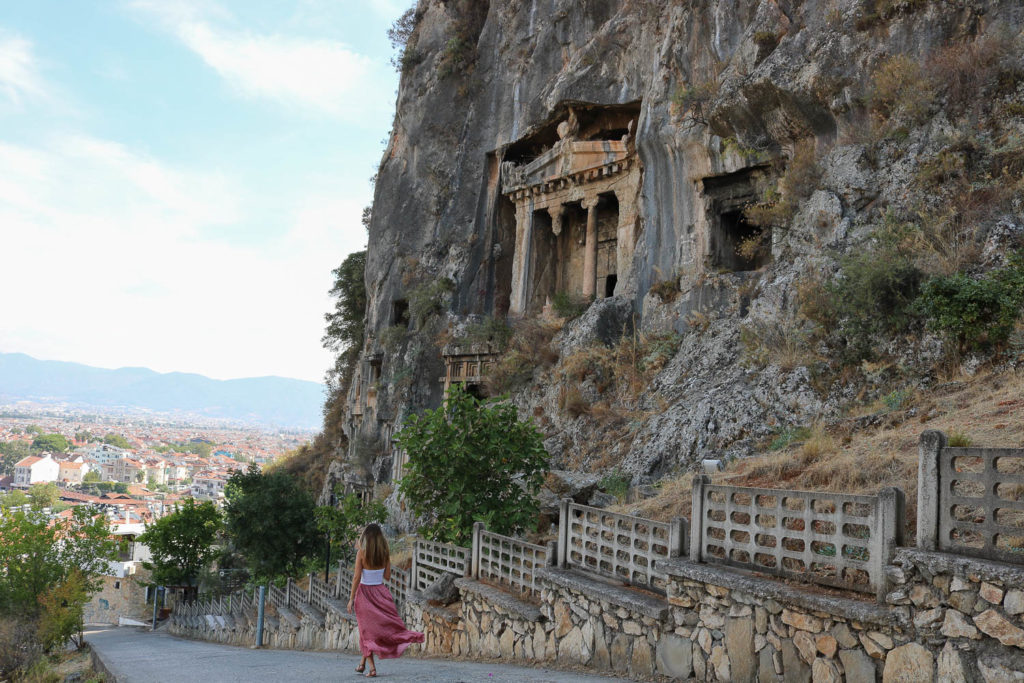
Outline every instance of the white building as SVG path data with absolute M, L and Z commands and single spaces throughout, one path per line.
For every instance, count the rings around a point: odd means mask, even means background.
M 59 463 L 53 459 L 51 454 L 46 453 L 42 456 L 29 456 L 15 464 L 13 487 L 18 488 L 29 488 L 32 484 L 44 482 L 54 482 L 58 479 L 60 467 Z

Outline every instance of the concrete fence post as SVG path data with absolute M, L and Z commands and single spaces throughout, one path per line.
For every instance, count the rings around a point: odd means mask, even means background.
M 472 539 L 470 577 L 475 580 L 479 578 L 479 568 L 482 536 L 481 535 L 485 525 L 478 521 L 473 523 Z
M 558 545 L 557 554 L 557 567 L 563 568 L 567 567 L 569 540 L 571 531 L 569 518 L 570 512 L 570 507 L 573 502 L 571 498 L 563 498 L 560 505 L 559 528 L 557 540 Z
M 671 520 L 669 546 L 669 557 L 685 557 L 688 551 L 687 540 L 687 531 L 686 527 L 688 520 L 684 517 L 675 517 Z
M 313 580 L 315 575 L 312 571 L 309 574 L 309 581 L 306 593 L 306 600 L 307 604 L 312 604 L 313 598 Z
M 939 479 L 939 461 L 943 449 L 947 446 L 948 440 L 943 432 L 935 430 L 927 430 L 921 434 L 919 444 L 917 520 L 917 547 L 924 550 L 934 551 L 938 549 L 939 535 L 939 492 L 941 483 Z
M 883 601 L 889 589 L 886 569 L 893 559 L 896 547 L 902 542 L 902 528 L 905 523 L 905 496 L 901 489 L 890 487 L 879 492 L 878 523 L 877 528 L 872 532 L 878 534 L 878 538 L 873 538 L 870 546 L 872 553 L 872 564 L 877 578 L 876 593 L 879 602 Z
M 547 543 L 547 557 L 546 566 L 552 567 L 556 565 L 558 556 L 558 542 L 553 540 Z
M 343 560 L 338 560 L 338 571 L 335 583 L 334 594 L 335 599 L 343 599 L 342 590 L 343 564 Z
M 410 570 L 410 590 L 418 590 L 418 564 L 417 559 L 419 552 L 419 540 L 415 540 L 413 544 L 412 560 Z
M 291 607 L 292 580 L 289 576 L 286 582 L 285 597 L 285 606 L 289 608 Z
M 693 478 L 691 504 L 691 526 L 689 544 L 689 559 L 694 562 L 700 562 L 702 554 L 704 512 L 703 508 L 705 487 L 710 484 L 711 480 L 707 475 L 698 475 Z

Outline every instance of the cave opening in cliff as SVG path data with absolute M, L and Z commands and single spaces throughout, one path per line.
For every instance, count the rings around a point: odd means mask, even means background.
M 770 229 L 755 225 L 745 219 L 743 209 L 724 212 L 719 218 L 719 232 L 715 266 L 723 270 L 739 272 L 756 270 L 768 264 L 771 255 L 767 245 L 770 241 Z
M 594 293 L 598 298 L 606 298 L 613 295 L 617 277 L 617 244 L 619 217 L 619 201 L 613 192 L 599 194 L 597 208 L 597 244 L 596 285 Z
M 765 168 L 755 167 L 720 176 L 704 178 L 702 182 L 704 195 L 708 198 L 708 262 L 711 268 L 721 271 L 740 272 L 757 270 L 770 262 L 771 229 L 753 224 L 745 217 L 745 209 L 756 201 L 758 187 L 766 172 Z
M 532 312 L 541 311 L 547 300 L 553 297 L 559 285 L 560 274 L 559 243 L 558 237 L 552 230 L 552 218 L 546 210 L 535 210 L 533 214 L 532 244 L 530 251 L 533 257 L 529 265 L 530 288 L 531 294 L 528 310 Z
M 409 322 L 409 305 L 407 300 L 403 299 L 398 299 L 393 301 L 392 306 L 392 325 L 397 326 L 408 326 Z

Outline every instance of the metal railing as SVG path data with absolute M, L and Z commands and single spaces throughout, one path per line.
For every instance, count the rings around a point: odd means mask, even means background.
M 666 587 L 666 576 L 654 568 L 655 560 L 686 555 L 686 519 L 678 516 L 670 522 L 660 522 L 640 517 L 615 513 L 602 509 L 574 503 L 571 499 L 564 499 L 561 504 L 558 547 L 558 566 L 576 568 L 619 580 L 630 585 L 648 588 L 664 594 Z
M 694 479 L 690 559 L 700 562 L 720 563 L 857 591 L 872 592 L 883 598 L 887 587 L 885 569 L 902 537 L 904 503 L 902 490 L 887 488 L 875 496 L 712 485 L 708 476 L 701 475 Z

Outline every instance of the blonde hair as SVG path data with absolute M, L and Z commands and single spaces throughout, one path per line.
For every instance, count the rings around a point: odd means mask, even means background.
M 365 566 L 370 569 L 380 569 L 386 567 L 389 563 L 390 559 L 388 543 L 379 525 L 371 522 L 364 530 L 360 538 L 360 548 L 364 554 Z

